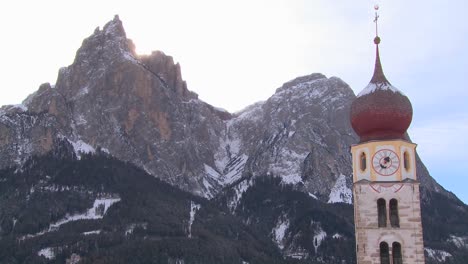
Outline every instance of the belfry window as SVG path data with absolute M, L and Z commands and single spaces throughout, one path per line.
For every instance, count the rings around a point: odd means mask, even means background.
M 380 263 L 383 264 L 390 264 L 389 248 L 387 243 L 385 242 L 381 242 L 380 245 Z
M 391 227 L 400 227 L 399 223 L 398 206 L 398 201 L 395 199 L 391 199 L 390 202 L 390 221 Z
M 410 164 L 409 155 L 407 151 L 405 151 L 403 155 L 403 161 L 405 170 L 408 171 L 410 170 Z
M 386 201 L 384 199 L 380 198 L 377 202 L 378 212 L 378 227 L 386 227 L 387 225 Z
M 401 245 L 400 243 L 396 242 L 395 241 L 392 245 L 392 250 L 393 264 L 403 264 L 402 258 Z
M 367 166 L 366 161 L 366 155 L 363 151 L 363 153 L 361 153 L 360 158 L 360 167 L 361 171 L 365 171 Z

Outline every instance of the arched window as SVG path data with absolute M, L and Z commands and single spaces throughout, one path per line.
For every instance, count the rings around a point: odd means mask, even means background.
M 398 201 L 395 199 L 391 199 L 390 202 L 390 219 L 391 227 L 400 227 L 399 223 L 398 206 Z
M 400 243 L 396 242 L 395 241 L 392 245 L 392 250 L 393 264 L 403 264 L 402 258 L 401 245 Z
M 390 264 L 389 248 L 387 243 L 385 242 L 381 242 L 380 245 L 380 263 L 383 264 Z
M 378 227 L 386 227 L 387 225 L 387 219 L 386 206 L 386 202 L 384 199 L 380 198 L 377 202 L 378 212 Z
M 409 155 L 407 151 L 405 151 L 403 157 L 403 161 L 405 170 L 408 171 L 410 170 L 410 162 Z
M 366 161 L 366 155 L 363 151 L 360 156 L 360 167 L 361 171 L 365 171 L 367 166 Z

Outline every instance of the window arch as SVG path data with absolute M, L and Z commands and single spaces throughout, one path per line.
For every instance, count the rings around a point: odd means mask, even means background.
M 360 167 L 361 171 L 365 171 L 367 167 L 367 162 L 366 155 L 363 151 L 360 155 Z
M 403 155 L 403 161 L 405 170 L 408 171 L 410 170 L 410 159 L 409 154 L 406 150 Z
M 389 248 L 387 243 L 385 242 L 381 242 L 380 245 L 380 264 L 390 264 Z
M 381 198 L 377 200 L 378 214 L 378 227 L 386 227 L 387 225 L 387 218 L 386 201 L 383 199 Z
M 394 242 L 392 245 L 392 252 L 393 264 L 403 264 L 402 257 L 401 244 L 397 242 Z
M 400 227 L 399 222 L 398 204 L 398 202 L 396 199 L 392 199 L 391 198 L 389 208 L 390 206 L 390 221 L 391 227 Z

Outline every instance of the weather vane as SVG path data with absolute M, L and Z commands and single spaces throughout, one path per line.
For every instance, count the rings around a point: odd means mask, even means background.
M 378 14 L 379 6 L 377 3 L 374 7 L 375 11 L 375 19 L 374 19 L 376 30 L 376 37 L 374 38 L 374 42 L 377 46 L 380 42 L 380 37 L 378 35 L 378 22 L 379 16 Z

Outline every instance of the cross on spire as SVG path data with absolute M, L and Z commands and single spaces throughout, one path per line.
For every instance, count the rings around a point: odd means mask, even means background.
M 381 41 L 379 36 L 378 35 L 378 24 L 379 14 L 378 16 L 379 5 L 376 4 L 374 7 L 375 11 L 375 18 L 374 20 L 376 33 L 376 37 L 374 38 L 374 42 L 377 46 L 380 42 Z
M 371 83 L 379 84 L 380 85 L 384 84 L 386 85 L 390 85 L 390 83 L 386 78 L 383 72 L 382 65 L 380 59 L 379 49 L 379 45 L 381 41 L 380 37 L 378 35 L 378 22 L 379 16 L 378 14 L 379 6 L 377 5 L 374 6 L 375 12 L 375 17 L 374 21 L 376 25 L 376 35 L 374 39 L 374 43 L 376 44 L 376 59 L 373 77 L 372 76 Z
M 378 16 L 379 5 L 376 4 L 374 7 L 375 11 L 375 17 L 374 21 L 376 25 L 375 24 L 376 28 L 376 37 L 378 37 L 378 24 L 379 14 Z

